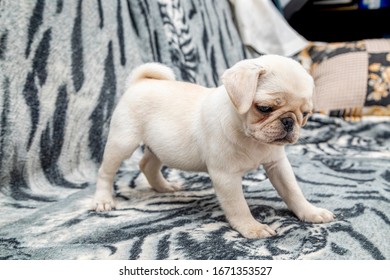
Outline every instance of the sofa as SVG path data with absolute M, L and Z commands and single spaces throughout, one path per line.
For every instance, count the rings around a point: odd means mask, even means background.
M 55 260 L 81 259 L 120 260 L 153 259 L 257 259 L 390 259 L 389 229 L 390 171 L 390 124 L 388 118 L 370 115 L 354 121 L 332 115 L 320 108 L 308 121 L 297 144 L 285 147 L 300 185 L 308 200 L 335 213 L 338 219 L 328 224 L 312 224 L 299 221 L 278 196 L 262 168 L 245 175 L 243 182 L 245 197 L 254 216 L 278 231 L 274 238 L 248 240 L 230 228 L 219 205 L 207 173 L 193 173 L 162 167 L 165 178 L 182 182 L 183 190 L 162 195 L 150 189 L 138 167 L 142 148 L 122 164 L 115 181 L 114 189 L 117 208 L 113 211 L 99 213 L 89 210 L 109 127 L 110 116 L 124 89 L 127 77 L 133 68 L 145 62 L 160 62 L 172 67 L 178 79 L 212 87 L 220 85 L 220 75 L 235 63 L 252 55 L 242 42 L 228 1 L 183 0 L 51 1 L 40 0 L 28 1 L 2 0 L 0 4 L 0 205 L 0 259 Z M 307 51 L 295 57 L 302 62 L 310 56 L 309 69 L 313 64 L 313 54 Z

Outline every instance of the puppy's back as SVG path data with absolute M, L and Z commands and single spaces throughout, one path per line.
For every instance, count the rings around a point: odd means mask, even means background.
M 168 80 L 174 81 L 175 79 L 175 75 L 172 69 L 162 64 L 153 62 L 151 63 L 147 63 L 140 66 L 134 69 L 128 78 L 127 87 L 141 80 L 145 79 Z

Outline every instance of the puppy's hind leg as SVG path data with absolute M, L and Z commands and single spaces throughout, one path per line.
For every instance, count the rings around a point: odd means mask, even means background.
M 113 192 L 113 184 L 114 178 L 123 160 L 128 159 L 140 144 L 139 136 L 136 131 L 136 129 L 131 129 L 132 126 L 127 122 L 121 122 L 120 118 L 116 118 L 113 114 L 110 130 L 104 152 L 103 160 L 99 169 L 96 186 L 96 190 L 93 201 L 92 208 L 98 212 L 105 211 L 109 211 L 116 206 L 115 205 L 112 190 Z
M 177 184 L 168 182 L 163 176 L 161 172 L 162 163 L 152 151 L 147 147 L 145 147 L 144 155 L 139 164 L 141 170 L 144 174 L 148 181 L 150 185 L 155 191 L 160 192 L 173 192 L 179 190 L 180 186 Z

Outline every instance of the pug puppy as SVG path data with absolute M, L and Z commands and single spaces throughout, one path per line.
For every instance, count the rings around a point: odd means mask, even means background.
M 258 58 L 243 60 L 224 72 L 222 76 L 222 86 L 215 88 L 207 88 L 189 83 L 176 81 L 173 71 L 164 65 L 153 63 L 145 64 L 133 70 L 128 88 L 113 113 L 107 142 L 98 175 L 93 207 L 96 211 L 108 211 L 115 207 L 112 191 L 114 177 L 122 161 L 130 156 L 142 142 L 146 147 L 144 154 L 139 166 L 152 188 L 158 192 L 173 192 L 179 190 L 180 186 L 165 179 L 160 171 L 163 164 L 173 168 L 189 171 L 208 172 L 213 184 L 218 200 L 231 227 L 247 238 L 263 238 L 272 236 L 277 233 L 267 225 L 260 223 L 253 217 L 245 200 L 242 188 L 242 176 L 262 164 L 272 184 L 289 208 L 302 221 L 316 223 L 325 223 L 334 220 L 334 215 L 328 210 L 316 207 L 307 201 L 298 185 L 291 166 L 284 151 L 284 145 L 294 143 L 298 140 L 300 129 L 306 122 L 313 108 L 312 97 L 314 86 L 313 80 L 300 64 L 290 58 L 274 55 L 265 55 Z

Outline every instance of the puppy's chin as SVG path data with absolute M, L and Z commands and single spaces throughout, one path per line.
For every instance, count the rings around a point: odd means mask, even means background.
M 298 140 L 299 136 L 299 133 L 293 132 L 289 132 L 291 133 L 285 133 L 285 136 L 281 138 L 271 139 L 269 140 L 271 141 L 270 144 L 281 145 L 291 144 L 295 144 Z
M 286 132 L 285 130 L 261 130 L 253 131 L 249 130 L 247 133 L 248 136 L 257 141 L 266 144 L 277 145 L 281 145 L 294 144 L 298 141 L 299 137 L 299 131 L 295 127 L 294 130 L 290 132 Z

